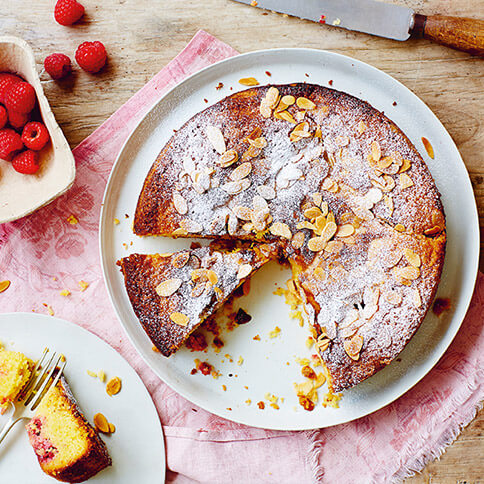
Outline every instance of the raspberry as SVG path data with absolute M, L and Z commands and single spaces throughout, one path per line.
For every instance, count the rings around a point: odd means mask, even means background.
M 8 121 L 8 118 L 7 111 L 4 106 L 0 105 L 0 129 L 4 128 Z
M 8 111 L 16 111 L 20 113 L 27 113 L 31 112 L 35 105 L 36 99 L 35 89 L 27 82 L 20 82 L 10 86 L 5 93 L 5 105 Z
M 58 0 L 55 6 L 54 15 L 56 21 L 60 24 L 66 26 L 70 25 L 76 22 L 83 16 L 85 9 L 81 4 L 74 0 Z
M 23 146 L 20 135 L 11 129 L 0 129 L 0 158 L 7 160 L 11 159 L 11 156 L 17 151 L 22 150 Z
M 39 156 L 37 152 L 30 150 L 26 150 L 17 155 L 13 160 L 12 163 L 13 168 L 18 172 L 24 174 L 33 174 L 37 172 L 39 168 Z
M 91 73 L 96 73 L 102 69 L 106 62 L 107 54 L 104 45 L 98 41 L 93 42 L 82 42 L 77 49 L 74 57 L 81 68 Z
M 44 67 L 47 72 L 52 78 L 57 80 L 63 78 L 68 75 L 71 71 L 71 62 L 68 56 L 61 53 L 53 53 L 45 58 L 44 63 Z
M 21 78 L 13 74 L 3 72 L 1 73 L 0 74 L 0 102 L 4 104 L 5 94 L 6 90 L 12 85 L 19 82 L 23 82 Z
M 30 122 L 24 127 L 21 139 L 25 146 L 29 149 L 37 151 L 42 149 L 46 145 L 50 138 L 49 133 L 45 125 L 39 122 Z
M 29 122 L 30 118 L 30 114 L 28 113 L 21 113 L 14 111 L 9 110 L 8 113 L 8 118 L 10 126 L 15 129 L 19 129 L 22 128 Z

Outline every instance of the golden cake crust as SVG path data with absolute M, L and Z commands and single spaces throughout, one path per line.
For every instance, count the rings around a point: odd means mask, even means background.
M 135 213 L 134 232 L 139 235 L 156 235 L 278 242 L 293 267 L 294 281 L 304 301 L 322 359 L 328 368 L 334 390 L 349 388 L 370 376 L 395 358 L 411 338 L 424 318 L 438 287 L 445 253 L 445 217 L 439 193 L 423 159 L 404 133 L 386 116 L 365 102 L 347 94 L 313 84 L 290 84 L 249 89 L 230 96 L 194 116 L 177 131 L 159 154 L 145 180 Z M 156 317 L 149 312 L 144 317 Z

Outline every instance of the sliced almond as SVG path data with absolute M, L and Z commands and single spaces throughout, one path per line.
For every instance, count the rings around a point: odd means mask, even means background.
M 219 161 L 220 166 L 225 168 L 230 166 L 236 162 L 238 161 L 238 154 L 236 150 L 232 149 L 226 151 L 220 156 Z
M 316 230 L 316 226 L 310 222 L 305 220 L 300 222 L 296 225 L 296 227 L 298 230 L 305 229 L 312 230 L 312 231 Z
M 327 222 L 321 234 L 321 238 L 326 242 L 327 242 L 335 235 L 337 230 L 337 226 L 336 223 L 332 222 Z
M 410 187 L 414 185 L 413 181 L 412 180 L 407 173 L 401 173 L 399 176 L 399 181 L 400 187 L 402 190 Z
M 184 219 L 180 221 L 180 227 L 185 230 L 189 233 L 200 233 L 203 229 L 202 225 L 195 221 L 188 219 Z
M 267 146 L 267 140 L 263 137 L 259 137 L 254 139 L 248 138 L 247 140 L 250 145 L 257 149 L 261 149 Z
M 224 138 L 222 131 L 218 128 L 212 125 L 208 125 L 205 132 L 208 139 L 212 145 L 215 150 L 221 155 L 226 151 L 226 146 Z
M 292 114 L 287 111 L 281 111 L 283 112 L 274 113 L 274 117 L 277 119 L 284 120 L 289 122 L 293 124 L 298 124 L 292 115 Z
M 173 192 L 173 202 L 175 209 L 180 215 L 184 215 L 187 213 L 188 209 L 187 203 L 184 197 L 182 196 L 177 192 Z
M 227 221 L 227 231 L 229 235 L 235 235 L 238 225 L 238 221 L 237 217 L 233 214 L 230 214 Z
M 206 271 L 206 276 L 209 283 L 213 286 L 215 286 L 216 285 L 218 281 L 218 277 L 216 273 L 212 270 L 208 269 Z
M 173 237 L 174 236 L 185 236 L 188 234 L 187 230 L 181 227 L 180 227 L 176 229 L 172 232 Z
M 259 111 L 262 116 L 267 119 L 271 117 L 272 113 L 272 111 L 270 107 L 267 104 L 261 103 L 260 108 L 259 106 Z
M 241 164 L 236 168 L 234 169 L 230 175 L 230 178 L 234 181 L 239 181 L 245 178 L 249 175 L 252 170 L 252 166 L 250 162 L 246 162 Z
M 190 257 L 190 253 L 188 252 L 182 252 L 180 253 L 175 255 L 172 260 L 172 265 L 176 268 L 181 268 L 185 266 L 187 264 Z
M 315 103 L 308 99 L 304 97 L 298 97 L 296 101 L 297 106 L 301 109 L 308 110 L 312 110 L 316 107 Z
M 157 294 L 162 297 L 168 297 L 174 294 L 181 286 L 182 280 L 178 278 L 171 278 L 173 279 L 168 279 L 160 283 L 155 289 Z
M 206 289 L 208 284 L 207 282 L 199 282 L 195 284 L 196 285 L 192 288 L 191 295 L 193 297 L 200 297 Z
M 249 77 L 247 78 L 242 78 L 238 81 L 241 85 L 248 86 L 255 86 L 259 85 L 259 82 L 253 77 Z
M 383 293 L 383 297 L 391 304 L 395 306 L 399 306 L 402 302 L 403 299 L 401 293 L 395 290 L 391 290 Z
M 395 230 L 399 232 L 405 232 L 405 227 L 401 224 L 396 224 L 394 227 Z
M 420 256 L 408 248 L 404 250 L 404 253 L 405 257 L 411 266 L 418 268 L 421 266 L 421 260 Z
M 335 138 L 335 142 L 337 146 L 343 147 L 347 146 L 350 142 L 350 140 L 348 136 L 338 136 Z
M 371 154 L 374 161 L 374 162 L 378 162 L 380 160 L 381 156 L 381 149 L 379 144 L 378 141 L 373 141 L 371 144 Z
M 335 235 L 337 237 L 348 237 L 354 234 L 355 233 L 355 229 L 353 225 L 349 224 L 345 224 L 339 226 Z
M 308 242 L 308 249 L 313 252 L 318 252 L 323 251 L 327 243 L 327 240 L 326 240 L 321 237 L 313 237 L 315 238 L 311 238 Z
M 392 215 L 394 210 L 394 204 L 392 196 L 386 195 L 384 197 L 384 202 L 388 209 L 390 213 L 390 215 Z
M 314 203 L 317 207 L 321 207 L 322 201 L 322 197 L 321 193 L 317 192 L 316 192 L 311 195 L 311 196 Z
M 180 312 L 172 312 L 169 317 L 176 324 L 183 327 L 187 326 L 189 319 L 186 315 Z
M 274 222 L 269 229 L 272 235 L 279 236 L 281 236 L 289 240 L 292 238 L 292 234 L 290 229 L 288 225 L 284 223 L 280 222 Z
M 281 100 L 285 105 L 290 106 L 294 104 L 296 100 L 295 100 L 294 96 L 290 95 L 284 95 Z
M 269 107 L 270 108 L 274 108 L 277 104 L 279 97 L 279 91 L 278 89 L 274 87 L 270 87 L 267 92 L 265 98 L 265 102 Z
M 304 210 L 303 214 L 306 218 L 311 219 L 315 219 L 318 217 L 322 216 L 322 212 L 321 212 L 320 208 L 316 207 L 312 207 L 305 210 Z
M 264 185 L 261 185 L 257 187 L 257 191 L 259 194 L 261 196 L 267 200 L 270 200 L 276 197 L 276 195 L 275 191 L 272 187 Z
M 424 235 L 428 236 L 432 236 L 440 234 L 442 232 L 442 228 L 439 226 L 437 225 L 433 227 L 425 230 L 424 233 Z
M 243 264 L 239 266 L 237 274 L 237 279 L 239 280 L 247 277 L 252 271 L 252 266 L 249 264 Z
M 363 341 L 364 341 L 362 336 L 357 334 L 350 339 L 344 340 L 344 347 L 345 351 L 349 357 L 355 361 L 359 360 L 361 350 L 363 345 Z
M 366 131 L 367 127 L 365 123 L 361 120 L 360 119 L 358 126 L 358 131 L 360 135 L 364 133 Z
M 242 206 L 237 206 L 232 209 L 232 211 L 234 214 L 238 219 L 246 221 L 250 221 L 252 217 L 252 211 L 250 208 Z
M 118 377 L 113 377 L 107 382 L 106 387 L 106 391 L 109 396 L 112 396 L 117 394 L 120 392 L 122 385 L 121 379 Z
M 104 433 L 110 433 L 110 429 L 108 421 L 105 416 L 101 413 L 96 413 L 93 418 L 94 424 L 96 429 L 101 432 Z
M 413 291 L 413 303 L 416 308 L 417 308 L 421 307 L 422 303 L 421 297 L 419 292 L 417 288 L 416 287 Z
M 297 232 L 293 237 L 291 241 L 291 244 L 294 249 L 300 249 L 303 245 L 305 240 L 305 236 L 304 232 Z
M 418 268 L 411 266 L 405 266 L 407 267 L 394 268 L 393 270 L 396 277 L 400 279 L 403 279 L 411 281 L 416 280 L 420 275 L 420 271 Z
M 399 173 L 401 173 L 405 172 L 409 170 L 411 166 L 411 161 L 407 159 L 403 159 L 403 162 L 399 170 Z
M 11 283 L 9 280 L 3 280 L 5 281 L 0 281 L 0 293 L 1 293 L 7 290 L 9 287 Z

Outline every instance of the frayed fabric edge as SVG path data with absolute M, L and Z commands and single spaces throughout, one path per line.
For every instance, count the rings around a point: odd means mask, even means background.
M 324 447 L 324 443 L 321 438 L 321 431 L 319 428 L 318 430 L 308 431 L 306 432 L 306 436 L 309 441 L 309 447 L 307 457 L 307 463 L 310 469 L 313 482 L 318 483 L 322 483 L 324 475 L 324 468 L 321 464 L 321 455 Z

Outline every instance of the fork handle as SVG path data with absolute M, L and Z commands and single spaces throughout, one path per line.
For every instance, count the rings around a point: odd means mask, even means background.
M 0 445 L 4 439 L 13 426 L 20 420 L 22 420 L 22 417 L 16 418 L 15 417 L 15 411 L 10 418 L 6 423 L 0 432 Z

